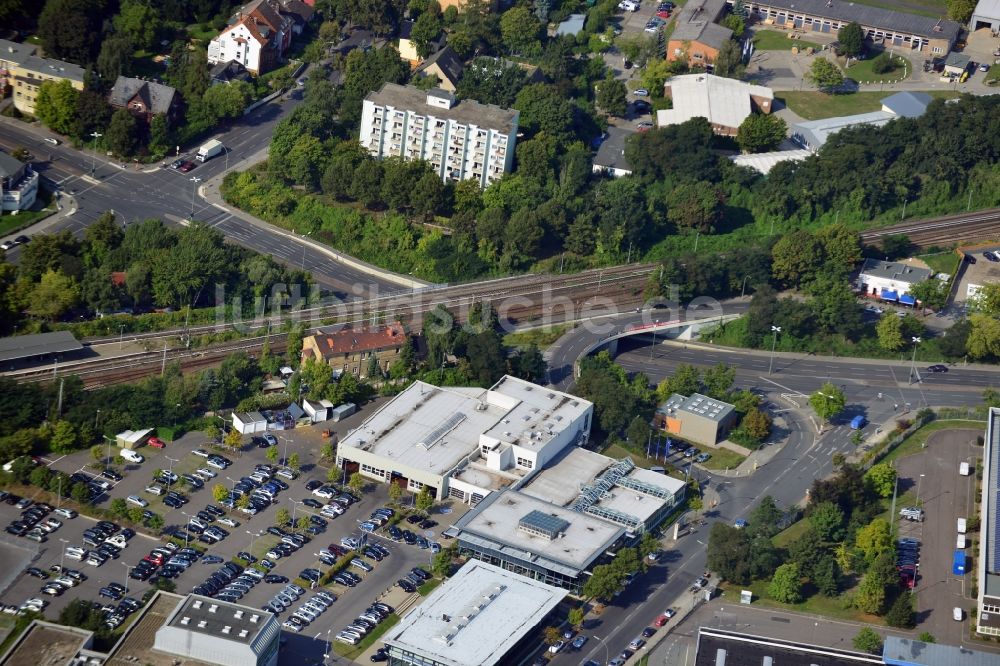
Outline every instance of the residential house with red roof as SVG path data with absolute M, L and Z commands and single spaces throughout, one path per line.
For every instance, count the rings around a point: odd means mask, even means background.
M 240 8 L 231 19 L 229 25 L 215 38 L 210 42 L 208 49 L 208 61 L 210 65 L 234 61 L 242 65 L 252 74 L 259 75 L 275 67 L 291 43 L 293 32 L 300 32 L 297 21 L 306 13 L 311 19 L 311 10 L 301 2 L 294 2 L 294 8 L 287 9 L 277 0 L 255 0 Z
M 395 322 L 383 327 L 371 328 L 347 328 L 331 333 L 318 334 L 304 338 L 301 355 L 302 363 L 311 358 L 326 364 L 336 371 L 366 377 L 371 360 L 374 356 L 383 372 L 397 359 L 403 346 L 408 343 L 405 329 L 401 323 Z

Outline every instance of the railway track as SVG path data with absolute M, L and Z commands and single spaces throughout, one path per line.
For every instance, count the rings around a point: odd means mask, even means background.
M 876 245 L 888 236 L 905 235 L 917 246 L 926 247 L 994 238 L 1000 238 L 1000 209 L 991 209 L 976 213 L 955 215 L 927 220 L 904 223 L 859 234 L 863 244 Z
M 408 298 L 396 295 L 354 304 L 352 313 L 333 317 L 330 308 L 323 306 L 295 313 L 300 320 L 310 318 L 317 324 L 307 327 L 306 334 L 317 332 L 328 325 L 315 321 L 327 317 L 334 318 L 337 325 L 358 326 L 370 324 L 373 318 L 382 321 L 401 320 L 417 331 L 424 315 L 439 305 L 447 307 L 461 324 L 466 322 L 473 304 L 487 302 L 497 308 L 501 321 L 520 323 L 539 320 L 547 311 L 558 313 L 551 323 L 558 323 L 575 315 L 581 305 L 599 296 L 618 307 L 632 307 L 642 302 L 642 294 L 653 264 L 617 267 L 560 277 L 546 275 L 524 276 L 458 287 L 436 289 L 412 295 L 419 298 Z M 69 375 L 78 375 L 88 389 L 134 381 L 160 372 L 167 363 L 180 363 L 182 370 L 188 372 L 219 364 L 228 355 L 240 350 L 256 356 L 268 338 L 273 351 L 280 352 L 285 349 L 285 332 L 252 335 L 225 343 L 192 349 L 186 344 L 191 337 L 226 331 L 239 326 L 260 333 L 268 324 L 262 319 L 223 323 L 129 336 L 128 341 L 139 340 L 159 347 L 123 355 L 84 359 L 4 373 L 20 382 L 42 382 Z M 119 337 L 88 340 L 90 347 L 119 342 Z M 181 345 L 170 348 L 170 341 Z

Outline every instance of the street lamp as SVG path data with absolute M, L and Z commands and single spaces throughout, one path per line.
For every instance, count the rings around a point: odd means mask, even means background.
M 925 477 L 925 474 L 920 474 L 918 480 L 916 496 L 918 508 L 921 504 L 920 497 L 920 487 L 922 479 Z
M 171 463 L 168 467 L 168 477 L 172 477 L 172 464 L 175 462 L 179 462 L 179 459 L 172 458 L 168 456 L 164 457 Z M 169 481 L 169 485 L 173 486 L 173 481 Z
M 96 157 L 97 149 L 96 140 L 102 137 L 103 134 L 95 132 L 91 132 L 90 136 L 95 139 L 95 144 L 93 149 L 92 160 L 92 164 L 91 175 L 93 178 L 96 171 Z
M 302 256 L 300 265 L 300 269 L 304 271 L 304 258 L 306 246 L 304 239 L 302 242 Z M 312 232 L 309 232 L 301 235 L 305 238 L 310 236 Z
M 125 326 L 125 324 L 120 324 L 119 329 L 120 327 L 120 330 L 119 349 L 121 350 L 123 345 L 123 333 Z
M 111 463 L 110 448 L 113 439 L 107 436 L 103 436 L 107 440 L 106 455 L 106 466 L 110 466 Z
M 915 366 L 915 356 L 918 344 L 922 341 L 920 337 L 915 336 L 911 338 L 913 345 L 913 352 L 911 361 L 911 365 L 910 382 L 911 384 L 919 380 Z
M 249 551 L 252 556 L 253 553 L 253 547 L 255 538 L 261 535 L 261 532 L 251 532 L 250 530 L 246 530 L 246 533 L 251 536 L 251 539 Z
M 285 446 L 284 447 L 284 454 L 282 459 L 282 463 L 286 468 L 288 465 L 288 459 L 287 450 L 289 439 L 284 436 L 279 437 L 284 441 Z
M 742 282 L 741 291 L 741 300 L 745 295 L 745 289 L 746 283 L 750 275 L 746 275 L 748 276 L 745 276 Z
M 58 539 L 63 545 L 61 550 L 60 563 L 60 574 L 63 570 L 64 562 L 65 550 L 70 542 L 69 540 L 61 538 Z
M 195 192 L 197 188 L 197 184 L 203 179 L 196 177 L 191 177 L 190 180 L 193 184 L 191 195 L 191 212 L 189 218 L 191 220 L 193 220 L 194 210 L 194 206 Z
M 772 342 L 771 357 L 770 356 L 768 375 L 772 374 L 774 356 L 775 352 L 777 334 L 782 330 L 781 327 L 772 325 L 771 330 L 773 334 Z
M 295 517 L 297 506 L 303 502 L 296 500 L 293 498 L 289 497 L 289 500 L 293 507 L 291 517 L 291 527 L 294 531 L 296 525 L 295 521 Z
M 128 580 L 129 574 L 133 566 L 123 562 L 121 564 L 125 567 L 126 571 L 124 578 L 124 582 L 125 594 L 128 595 Z
M 188 518 L 188 522 L 185 528 L 185 548 L 187 548 L 189 544 L 190 526 L 190 521 L 192 518 L 192 516 L 181 510 L 182 515 Z
M 235 503 L 235 486 L 237 482 L 232 477 L 228 476 L 225 476 L 227 480 L 231 481 L 232 485 L 230 493 L 230 497 Z

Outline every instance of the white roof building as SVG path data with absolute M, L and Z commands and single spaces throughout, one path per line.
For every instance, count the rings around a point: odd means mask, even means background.
M 767 175 L 773 167 L 782 162 L 789 161 L 800 161 L 811 155 L 813 152 L 805 149 L 787 150 L 750 154 L 730 155 L 729 159 L 737 165 L 754 169 L 762 174 Z
M 706 74 L 690 74 L 671 77 L 665 84 L 665 95 L 672 99 L 673 108 L 657 111 L 657 125 L 661 127 L 683 123 L 693 118 L 700 117 L 707 119 L 716 133 L 734 136 L 740 125 L 755 109 L 765 113 L 770 113 L 774 97 L 773 91 L 769 88 L 732 79 Z
M 439 387 L 418 381 L 380 408 L 339 442 L 337 465 L 383 482 L 406 478 L 408 489 L 415 492 L 427 485 L 440 498 L 450 495 L 465 502 L 476 503 L 491 491 L 509 484 L 544 465 L 567 446 L 585 442 L 589 434 L 593 405 L 586 400 L 506 375 L 490 389 Z
M 128 449 L 134 449 L 143 444 L 153 432 L 153 428 L 148 428 L 135 431 L 127 430 L 116 435 L 116 445 Z
M 488 563 L 472 560 L 467 563 L 450 579 L 435 590 L 382 637 L 392 663 L 425 666 L 492 666 L 505 663 L 509 652 L 544 622 L 565 596 L 566 591 L 519 575 Z
M 1000 31 L 1000 0 L 979 0 L 974 10 L 970 19 L 969 26 L 972 31 L 983 29 L 989 29 L 995 34 Z
M 252 607 L 222 601 L 198 595 L 190 594 L 179 602 L 156 633 L 152 650 L 220 666 L 277 666 L 281 629 L 276 616 Z

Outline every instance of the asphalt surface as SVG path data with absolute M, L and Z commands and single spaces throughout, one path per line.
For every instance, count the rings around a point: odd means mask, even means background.
M 232 242 L 273 257 L 285 265 L 309 270 L 319 284 L 342 297 L 377 291 L 383 294 L 400 290 L 399 286 L 374 277 L 358 269 L 331 260 L 328 255 L 267 228 L 253 224 L 233 210 L 206 203 L 195 190 L 232 169 L 249 167 L 269 144 L 274 126 L 302 101 L 297 95 L 288 100 L 282 98 L 261 107 L 213 137 L 223 142 L 229 152 L 202 163 L 195 161 L 196 145 L 178 156 L 196 164 L 196 168 L 185 174 L 159 165 L 143 165 L 139 171 L 134 163 L 123 169 L 121 165 L 91 151 L 77 151 L 65 141 L 54 147 L 43 140 L 54 135 L 38 123 L 30 124 L 0 116 L 0 147 L 9 151 L 19 147 L 26 147 L 35 157 L 34 167 L 43 177 L 60 188 L 59 202 L 64 211 L 22 232 L 31 235 L 40 231 L 51 233 L 67 229 L 79 234 L 106 211 L 113 209 L 126 225 L 149 218 L 159 218 L 172 225 L 191 218 L 215 227 Z M 17 247 L 7 253 L 9 261 L 16 262 L 20 251 Z M 165 160 L 169 163 L 178 157 L 172 155 Z M 75 209 L 71 215 L 62 214 Z

